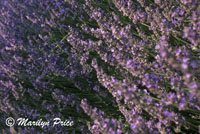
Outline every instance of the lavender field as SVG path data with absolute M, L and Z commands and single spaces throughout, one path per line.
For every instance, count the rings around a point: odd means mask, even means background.
M 0 0 L 0 134 L 200 134 L 200 0 Z M 55 123 L 55 118 L 64 121 Z M 28 119 L 20 122 L 21 118 Z

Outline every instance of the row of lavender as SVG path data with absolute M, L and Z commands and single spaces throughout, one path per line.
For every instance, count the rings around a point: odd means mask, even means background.
M 17 131 L 21 133 L 51 132 L 62 133 L 90 133 L 120 134 L 127 133 L 198 133 L 200 121 L 199 119 L 200 111 L 200 46 L 200 4 L 198 0 L 175 0 L 177 1 L 159 0 L 103 0 L 99 1 L 95 0 L 74 1 L 74 0 L 65 1 L 61 0 L 52 1 L 48 0 L 43 1 L 35 0 L 30 1 L 20 0 L 7 0 L 1 2 L 0 32 L 1 44 L 0 77 L 1 93 L 0 110 L 2 124 L 8 116 L 18 117 L 23 116 L 33 119 L 44 117 L 47 121 L 55 117 L 69 118 L 77 122 L 76 128 L 56 127 L 46 127 L 42 129 L 33 127 L 23 128 L 12 128 L 12 132 Z M 10 130 L 3 129 L 5 125 L 2 125 L 2 130 L 3 134 Z M 43 110 L 39 107 L 37 106 L 42 104 Z M 71 113 L 79 113 L 74 115 Z
M 79 61 L 75 57 L 75 51 L 67 45 L 60 41 L 67 32 L 67 25 L 64 23 L 72 23 L 75 16 L 69 11 L 72 10 L 71 4 L 63 1 L 54 1 L 48 0 L 42 1 L 38 0 L 28 1 L 5 0 L 1 2 L 1 10 L 0 8 L 1 16 L 0 23 L 1 51 L 0 70 L 1 74 L 0 77 L 1 93 L 0 110 L 1 126 L 0 133 L 9 133 L 13 132 L 30 134 L 31 133 L 78 133 L 75 130 L 83 131 L 83 133 L 87 133 L 86 120 L 84 116 L 79 116 L 84 114 L 80 106 L 80 98 L 75 95 L 77 87 L 82 83 L 74 80 L 76 75 L 86 76 L 88 74 L 80 69 Z M 75 126 L 70 128 L 61 126 L 56 126 L 44 127 L 44 128 L 32 126 L 23 127 L 15 126 L 9 129 L 5 123 L 6 117 L 12 117 L 16 119 L 20 117 L 28 118 L 30 120 L 38 120 L 41 118 L 45 121 L 52 121 L 53 118 L 62 118 L 62 120 L 69 119 L 75 121 Z M 68 81 L 69 77 L 73 83 Z

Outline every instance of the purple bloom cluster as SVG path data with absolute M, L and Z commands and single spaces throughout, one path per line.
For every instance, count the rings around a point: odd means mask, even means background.
M 61 85 L 56 88 L 55 83 L 67 83 L 68 78 L 75 82 L 69 83 L 70 87 L 69 88 L 76 88 L 82 83 L 77 81 L 73 80 L 77 75 L 86 75 L 86 72 L 82 72 L 80 69 L 79 61 L 75 59 L 75 54 L 71 48 L 62 41 L 64 39 L 58 37 L 64 35 L 67 31 L 67 26 L 62 22 L 65 20 L 72 21 L 74 16 L 72 16 L 69 12 L 72 8 L 70 4 L 63 1 L 54 1 L 54 2 L 47 0 L 42 2 L 37 0 L 31 1 L 19 1 L 7 0 L 1 2 L 1 8 L 0 12 L 1 16 L 0 29 L 1 46 L 0 81 L 1 92 L 0 107 L 3 116 L 7 117 L 9 115 L 16 119 L 22 116 L 34 120 L 40 118 L 50 120 L 57 117 L 61 117 L 66 119 L 70 117 L 63 116 L 63 108 L 66 113 L 70 109 L 74 112 L 82 113 L 79 100 L 72 92 L 62 92 L 61 89 L 68 87 Z M 47 128 L 43 127 L 43 131 L 33 127 L 23 128 L 16 128 L 19 133 L 37 133 L 41 132 L 48 133 L 60 133 L 67 132 L 66 127 L 61 126 L 55 127 L 51 126 Z M 2 133 L 6 133 L 7 130 L 4 130 L 5 124 L 5 118 L 0 121 L 3 125 L 1 129 Z M 87 130 L 84 126 L 77 126 L 82 128 L 83 132 L 87 132 Z M 70 133 L 75 133 L 75 130 L 71 129 Z M 56 42 L 54 36 L 58 36 Z M 62 77 L 66 79 L 56 78 L 54 77 Z M 81 123 L 86 121 L 80 119 Z M 77 85 L 74 87 L 71 85 Z
M 63 118 L 69 118 L 80 124 L 73 129 L 68 130 L 64 127 L 60 126 L 54 127 L 46 127 L 41 130 L 33 127 L 27 128 L 14 128 L 20 133 L 68 133 L 75 133 L 114 134 L 126 134 L 131 133 L 136 134 L 143 133 L 161 134 L 170 133 L 198 133 L 200 130 L 200 123 L 199 119 L 200 111 L 200 2 L 197 0 L 176 0 L 172 1 L 164 0 L 116 0 L 108 1 L 86 0 L 82 1 L 68 0 L 70 1 L 58 0 L 54 1 L 48 0 L 41 1 L 35 0 L 30 1 L 22 0 L 2 0 L 0 4 L 0 89 L 0 115 L 2 115 L 1 123 L 5 120 L 8 115 L 17 118 L 22 115 L 31 119 L 35 119 L 42 117 L 47 120 L 51 120 L 56 117 Z M 2 129 L 2 134 L 12 130 Z M 116 113 L 112 113 L 112 108 L 117 108 Z M 41 110 L 38 105 L 42 106 Z

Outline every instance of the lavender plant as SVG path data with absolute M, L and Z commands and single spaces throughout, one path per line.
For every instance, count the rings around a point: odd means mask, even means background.
M 150 133 L 154 134 L 183 133 L 198 133 L 200 130 L 200 63 L 200 2 L 197 0 L 173 0 L 175 1 L 159 0 L 86 0 L 80 1 L 68 0 L 42 1 L 34 0 L 30 1 L 20 0 L 4 0 L 0 2 L 0 36 L 1 42 L 0 78 L 1 93 L 0 97 L 1 133 L 80 133 L 84 134 L 88 133 L 101 134 L 143 134 Z M 34 127 L 23 127 L 15 126 L 11 128 L 6 127 L 4 121 L 10 116 L 16 119 L 22 116 L 33 120 L 42 118 L 49 121 L 56 117 L 73 120 L 75 124 L 72 128 L 67 128 L 63 126 L 51 126 L 42 128 Z

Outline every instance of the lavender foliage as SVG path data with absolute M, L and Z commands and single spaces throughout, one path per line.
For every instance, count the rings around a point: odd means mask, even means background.
M 166 0 L 93 0 L 74 1 L 76 0 L 46 0 L 42 1 L 36 0 L 4 0 L 0 2 L 0 124 L 0 133 L 23 133 L 27 134 L 32 133 L 56 133 L 61 134 L 70 133 L 117 134 L 143 134 L 150 133 L 154 134 L 195 133 L 200 132 L 200 1 L 196 0 L 176 0 L 172 1 Z M 56 117 L 72 120 L 75 122 L 73 127 L 55 126 L 51 126 L 42 128 L 36 127 L 24 127 L 16 126 L 10 127 L 6 126 L 5 121 L 7 117 L 12 117 L 16 119 L 20 117 L 25 117 L 34 120 L 41 118 L 49 121 Z

